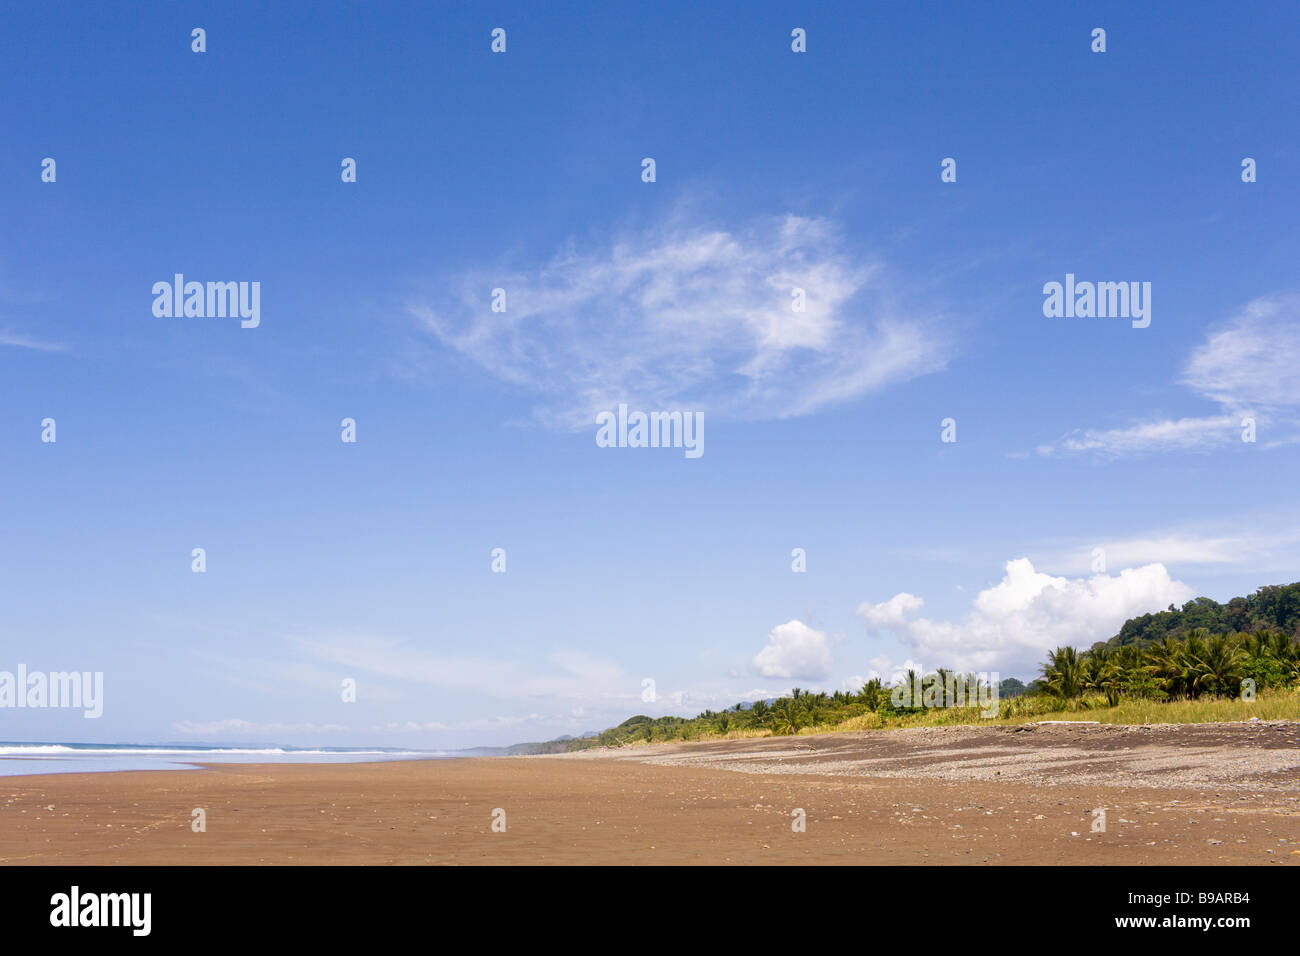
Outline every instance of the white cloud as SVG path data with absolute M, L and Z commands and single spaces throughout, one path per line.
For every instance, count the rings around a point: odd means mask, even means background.
M 761 676 L 770 678 L 823 680 L 829 675 L 832 665 L 831 649 L 826 633 L 815 630 L 798 620 L 793 620 L 772 629 L 768 638 L 768 643 L 753 659 L 753 667 Z
M 1038 450 L 1041 455 L 1050 455 L 1058 451 L 1069 453 L 1097 453 L 1106 457 L 1121 457 L 1138 454 L 1174 451 L 1204 450 L 1240 440 L 1242 431 L 1241 418 L 1237 414 L 1147 422 L 1113 429 L 1084 429 L 1071 432 L 1054 445 L 1042 445 Z
M 1238 533 L 1229 535 L 1199 534 L 1184 532 L 1157 533 L 1116 540 L 1103 540 L 1094 545 L 1084 545 L 1048 559 L 1049 565 L 1066 573 L 1088 571 L 1092 567 L 1094 546 L 1102 549 L 1107 566 L 1130 567 L 1158 562 L 1167 566 L 1203 566 L 1251 564 L 1258 568 L 1268 566 L 1268 562 L 1295 564 L 1300 535 L 1296 530 L 1265 532 L 1258 529 L 1244 529 Z
M 390 721 L 384 724 L 374 726 L 371 731 L 386 733 L 418 733 L 475 730 L 493 730 L 549 722 L 555 723 L 565 719 L 557 715 L 547 715 L 536 713 L 522 715 L 502 715 L 447 723 L 439 721 Z
M 604 248 L 584 252 L 571 245 L 543 267 L 528 271 L 484 271 L 457 278 L 449 302 L 416 305 L 410 310 L 441 343 L 465 355 L 499 378 L 537 394 L 537 416 L 550 424 L 579 428 L 591 426 L 595 413 L 624 401 L 641 408 L 702 410 L 723 417 L 755 420 L 799 416 L 944 367 L 947 345 L 920 317 L 896 313 L 883 299 L 878 266 L 852 258 L 831 222 L 792 216 L 757 221 L 735 230 L 690 223 L 680 213 L 662 226 L 618 239 Z M 507 312 L 490 311 L 490 289 L 505 289 Z M 793 288 L 806 290 L 806 312 L 792 311 Z
M 1258 442 L 1266 447 L 1292 443 L 1297 439 L 1286 413 L 1300 407 L 1300 294 L 1268 296 L 1250 302 L 1191 353 L 1178 382 L 1221 407 L 1218 414 L 1141 422 L 1110 429 L 1082 429 L 1073 431 L 1055 443 L 1037 448 L 1040 455 L 1089 453 L 1108 458 L 1173 451 L 1204 451 L 1242 443 L 1243 417 L 1255 418 Z
M 857 613 L 865 618 L 870 626 L 879 628 L 896 626 L 902 623 L 906 614 L 920 609 L 924 602 L 921 598 L 902 592 L 887 601 L 875 605 L 864 603 L 859 606 Z
M 1222 329 L 1214 333 L 1192 354 L 1180 381 L 1205 397 L 1231 408 L 1261 407 L 1284 408 L 1300 406 L 1300 294 L 1260 298 L 1248 304 Z
M 42 341 L 20 333 L 16 333 L 5 329 L 0 329 L 0 346 L 6 346 L 24 348 L 41 351 L 61 351 L 65 348 L 62 344 Z
M 863 603 L 857 610 L 873 630 L 891 630 L 931 667 L 941 666 L 959 669 L 1023 673 L 1034 672 L 1045 650 L 1064 644 L 1084 648 L 1114 635 L 1127 618 L 1189 601 L 1195 593 L 1183 583 L 1172 579 L 1161 563 L 1126 569 L 1114 576 L 1100 574 L 1085 578 L 1056 577 L 1036 571 L 1028 558 L 1007 561 L 1003 581 L 978 593 L 964 622 L 932 621 L 924 618 L 902 619 L 888 608 L 901 597 L 910 598 L 902 604 L 913 610 L 915 599 L 903 594 L 880 604 Z M 893 625 L 872 624 L 873 620 L 897 620 Z

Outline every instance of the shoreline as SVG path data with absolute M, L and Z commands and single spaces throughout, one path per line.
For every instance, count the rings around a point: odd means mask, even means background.
M 227 760 L 218 761 L 204 760 L 166 762 L 161 766 L 58 770 L 11 773 L 0 773 L 0 784 L 9 779 L 30 779 L 35 777 L 100 776 L 133 773 L 167 773 L 190 772 L 219 767 L 269 766 L 310 766 L 317 767 L 353 764 L 370 764 L 404 762 L 434 762 L 453 759 L 490 759 L 491 755 L 476 755 L 471 757 L 415 757 L 326 760 L 241 761 Z M 0 756 L 0 768 L 4 767 L 4 761 L 35 762 L 37 758 L 21 756 Z M 118 758 L 105 758 L 106 762 Z
M 13 788 L 6 786 L 9 781 L 55 780 L 67 778 L 98 778 L 137 774 L 156 774 L 160 775 L 193 774 L 226 769 L 268 769 L 288 767 L 322 768 L 340 766 L 369 766 L 392 763 L 442 763 L 465 760 L 486 760 L 499 759 L 495 754 L 469 757 L 441 758 L 413 758 L 401 760 L 379 760 L 336 762 L 199 762 L 179 764 L 173 769 L 145 768 L 131 768 L 100 770 L 79 770 L 41 773 L 0 775 L 0 791 Z

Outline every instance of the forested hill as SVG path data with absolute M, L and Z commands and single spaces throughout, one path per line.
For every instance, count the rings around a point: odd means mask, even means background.
M 1104 644 L 1114 647 L 1131 645 L 1144 646 L 1166 636 L 1181 637 L 1194 628 L 1203 628 L 1213 633 L 1252 632 L 1260 629 L 1279 630 L 1288 635 L 1294 636 L 1300 633 L 1300 583 L 1262 587 L 1248 597 L 1234 597 L 1225 604 L 1203 597 L 1189 601 L 1180 609 L 1172 605 L 1167 610 L 1130 619 L 1122 627 L 1119 633 Z

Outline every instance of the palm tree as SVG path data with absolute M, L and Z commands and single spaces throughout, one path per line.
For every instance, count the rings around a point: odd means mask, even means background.
M 971 706 L 980 699 L 979 697 L 982 685 L 992 688 L 992 683 L 987 683 L 978 675 L 972 672 L 959 678 L 959 683 L 964 686 L 966 706 Z
M 1146 656 L 1142 648 L 1135 645 L 1126 645 L 1117 649 L 1113 655 L 1114 677 L 1116 690 L 1121 692 L 1131 689 L 1136 689 L 1141 693 L 1145 693 L 1148 676 L 1145 666 Z
M 950 670 L 942 667 L 936 669 L 936 687 L 938 688 L 937 697 L 940 706 L 946 706 L 951 702 L 946 699 L 947 689 L 950 677 L 954 673 Z
M 1201 667 L 1201 660 L 1206 654 L 1209 632 L 1204 628 L 1193 628 L 1186 636 L 1181 655 L 1182 679 L 1188 694 L 1196 698 L 1205 688 L 1196 680 Z
M 859 696 L 870 711 L 876 711 L 885 698 L 882 680 L 878 677 L 870 680 L 862 687 Z
M 1194 631 L 1189 635 L 1188 648 L 1190 669 L 1192 676 L 1191 685 L 1194 691 L 1221 694 L 1233 692 L 1240 683 L 1245 654 L 1240 647 L 1226 634 L 1220 634 L 1209 637 L 1200 634 L 1196 642 L 1191 641 Z M 1193 645 L 1197 653 L 1192 654 Z
M 796 733 L 802 724 L 802 708 L 794 698 L 781 698 L 775 703 L 766 716 L 766 722 L 774 735 L 790 735 Z
M 1268 632 L 1268 644 L 1267 651 L 1272 657 L 1285 665 L 1297 662 L 1300 658 L 1300 646 L 1290 637 L 1281 631 Z
M 1166 634 L 1152 644 L 1148 649 L 1148 670 L 1161 684 L 1163 689 L 1171 696 L 1188 692 L 1187 679 L 1187 670 L 1185 666 L 1185 648 L 1181 642 Z
M 1104 647 L 1098 647 L 1080 656 L 1080 682 L 1085 689 L 1090 690 L 1100 689 L 1101 677 L 1102 670 L 1109 660 L 1109 650 Z
M 1104 692 L 1109 706 L 1117 706 L 1119 701 L 1122 668 L 1117 654 L 1109 647 L 1101 646 L 1085 654 L 1080 662 L 1081 682 L 1086 689 Z
M 1122 678 L 1129 679 L 1135 677 L 1142 666 L 1144 662 L 1143 650 L 1135 645 L 1127 645 L 1119 648 L 1116 654 L 1116 661 L 1120 668 Z
M 904 683 L 905 691 L 901 696 L 904 702 L 902 710 L 913 711 L 921 709 L 923 704 L 919 687 L 919 683 L 915 669 L 910 668 L 907 672 Z
M 1080 661 L 1074 647 L 1058 647 L 1048 653 L 1048 661 L 1042 665 L 1043 670 L 1042 683 L 1056 696 L 1064 698 L 1077 698 L 1083 689 Z

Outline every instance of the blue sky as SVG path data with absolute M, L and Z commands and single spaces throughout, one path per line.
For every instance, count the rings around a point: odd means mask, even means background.
M 1293 491 L 1300 422 L 1300 151 L 1296 5 L 1008 4 L 967 9 L 947 4 L 325 4 L 307 15 L 263 4 L 152 4 L 8 8 L 0 21 L 0 215 L 7 227 L 0 245 L 0 669 L 104 671 L 105 713 L 0 709 L 0 738 L 458 747 L 547 738 L 609 726 L 636 712 L 689 714 L 797 686 L 837 689 L 914 662 L 1032 677 L 1046 647 L 1108 638 L 1125 618 L 1200 594 L 1222 599 L 1300 577 L 1300 533 Z M 594 413 L 618 405 L 704 413 L 706 453 L 596 446 Z M 179 272 L 196 281 L 259 281 L 262 322 L 154 316 L 152 286 Z M 1078 280 L 1151 282 L 1151 322 L 1043 316 L 1043 285 Z M 508 31 L 504 55 L 489 50 L 493 27 Z M 342 158 L 356 158 L 357 183 L 341 182 Z M 1258 182 L 1241 182 L 1242 158 L 1257 161 Z M 957 182 L 940 182 L 943 158 L 957 160 Z M 207 52 L 191 52 L 192 28 L 207 30 Z M 807 312 L 790 309 L 793 286 L 806 288 Z M 807 30 L 807 53 L 791 52 L 793 28 Z M 207 572 L 191 573 L 194 547 L 206 548 Z M 1090 52 L 1093 28 L 1106 29 L 1106 53 Z M 41 442 L 42 419 L 56 419 L 57 442 Z M 1240 440 L 1244 416 L 1257 420 L 1257 441 Z M 339 439 L 345 417 L 357 421 L 357 443 Z M 957 442 L 941 442 L 942 419 L 956 420 Z M 41 182 L 43 158 L 56 159 L 57 181 Z M 507 312 L 489 309 L 495 287 L 506 289 Z M 343 679 L 357 680 L 357 702 L 341 701 Z M 794 547 L 806 549 L 807 572 L 791 571 Z M 642 158 L 656 159 L 656 182 L 642 182 Z

